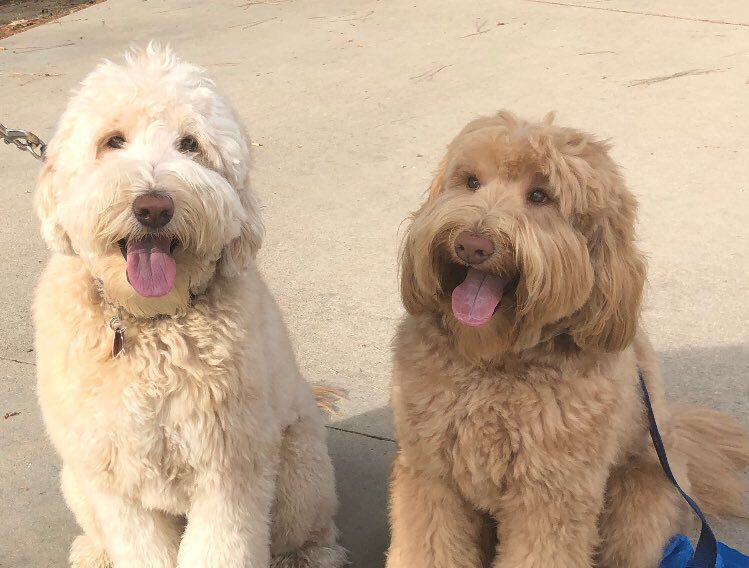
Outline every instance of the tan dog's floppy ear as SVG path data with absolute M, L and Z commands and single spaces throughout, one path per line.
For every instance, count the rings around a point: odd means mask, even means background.
M 408 230 L 403 241 L 399 263 L 400 269 L 400 286 L 402 302 L 408 313 L 414 315 L 423 311 L 427 303 L 428 299 L 419 283 L 417 270 L 423 269 L 416 266 L 415 255 L 427 253 L 423 251 L 419 252 L 413 250 L 414 245 L 411 235 L 414 228 L 414 220 L 420 216 L 418 211 L 411 216 L 411 225 Z M 422 206 L 421 210 L 430 202 L 437 198 L 444 190 L 444 182 L 447 159 L 447 153 L 441 160 L 427 193 L 427 201 Z
M 245 217 L 241 220 L 240 235 L 236 238 L 224 249 L 220 263 L 220 270 L 223 275 L 233 277 L 242 272 L 256 256 L 261 246 L 264 235 L 264 228 L 259 211 L 259 205 L 256 199 L 249 189 L 242 189 L 240 198 L 245 212 Z
M 622 350 L 630 344 L 638 327 L 641 301 L 646 275 L 646 263 L 634 241 L 634 229 L 635 205 L 634 198 L 627 196 L 620 205 L 619 211 L 604 219 L 589 238 L 589 250 L 594 276 L 594 285 L 589 300 L 574 317 L 575 323 L 570 331 L 574 340 L 582 348 L 613 352 Z
M 47 152 L 45 161 L 42 167 L 38 181 L 34 199 L 35 210 L 41 222 L 41 233 L 47 245 L 52 251 L 65 254 L 74 254 L 68 235 L 59 223 L 57 212 L 57 199 L 55 193 L 56 178 L 54 167 L 54 149 Z
M 415 315 L 423 311 L 424 307 L 424 299 L 416 278 L 413 254 L 411 247 L 411 240 L 407 234 L 403 242 L 400 260 L 400 286 L 401 296 L 404 307 L 409 314 Z
M 447 153 L 439 163 L 437 170 L 428 190 L 428 200 L 431 201 L 441 194 L 445 186 L 445 173 L 447 162 Z

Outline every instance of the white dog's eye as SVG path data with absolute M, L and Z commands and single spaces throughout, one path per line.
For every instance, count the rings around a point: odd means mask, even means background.
M 190 136 L 185 136 L 180 140 L 179 145 L 179 151 L 185 153 L 195 153 L 199 151 L 199 146 L 197 142 L 194 137 Z
M 106 146 L 113 149 L 122 149 L 127 141 L 124 138 L 124 137 L 118 134 L 119 135 L 114 135 L 109 138 L 106 142 Z
M 476 176 L 472 175 L 470 175 L 467 179 L 467 187 L 470 189 L 475 191 L 475 190 L 479 189 L 481 185 L 479 180 Z
M 549 200 L 549 196 L 543 189 L 535 188 L 528 194 L 528 198 L 531 202 L 539 204 L 545 203 Z

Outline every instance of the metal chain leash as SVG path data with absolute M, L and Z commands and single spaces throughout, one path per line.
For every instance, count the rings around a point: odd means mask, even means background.
M 34 134 L 26 130 L 6 128 L 3 124 L 0 123 L 0 139 L 7 144 L 13 144 L 20 149 L 27 151 L 33 155 L 38 160 L 43 160 L 46 149 L 46 144 Z

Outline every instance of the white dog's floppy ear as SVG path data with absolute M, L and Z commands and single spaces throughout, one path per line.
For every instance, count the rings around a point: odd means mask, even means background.
M 55 194 L 56 180 L 54 165 L 54 151 L 48 151 L 40 173 L 34 198 L 35 210 L 41 222 L 41 233 L 47 245 L 52 251 L 65 254 L 74 254 L 68 235 L 59 223 L 57 211 L 57 199 Z
M 245 217 L 241 220 L 240 235 L 236 238 L 224 249 L 220 263 L 220 270 L 223 275 L 231 277 L 238 275 L 246 268 L 255 257 L 261 246 L 264 235 L 264 227 L 259 212 L 259 205 L 248 186 L 240 192 L 240 198 L 245 211 Z

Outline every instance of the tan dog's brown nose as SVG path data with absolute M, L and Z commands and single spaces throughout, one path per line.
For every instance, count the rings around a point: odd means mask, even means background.
M 134 200 L 132 208 L 136 219 L 143 225 L 149 228 L 154 229 L 160 228 L 166 225 L 172 219 L 174 212 L 174 204 L 172 199 L 167 195 L 152 193 L 148 193 L 139 196 Z
M 468 231 L 463 231 L 457 237 L 455 243 L 455 251 L 459 258 L 469 264 L 481 264 L 491 257 L 494 253 L 494 245 L 489 239 Z

